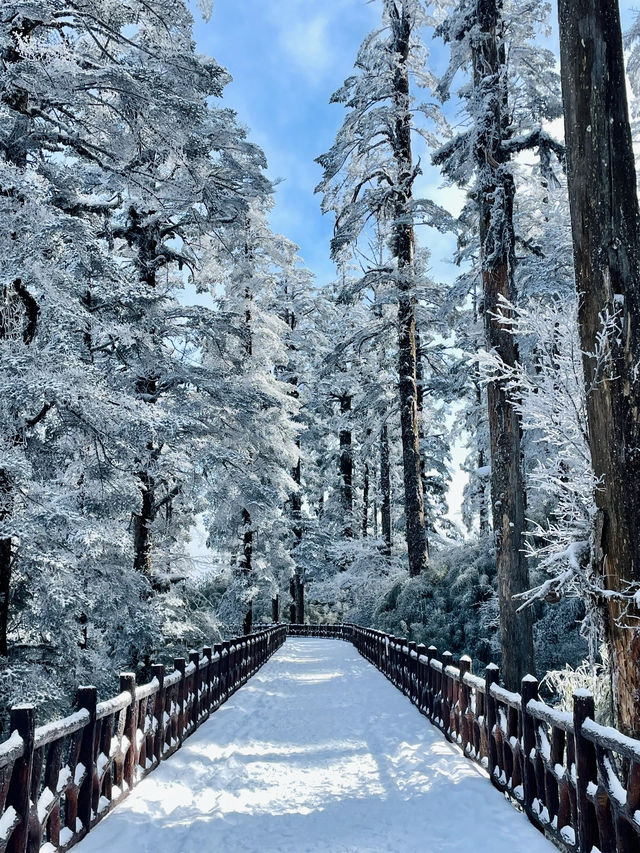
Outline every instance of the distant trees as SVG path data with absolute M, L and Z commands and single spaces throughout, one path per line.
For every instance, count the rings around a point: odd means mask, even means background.
M 426 82 L 426 70 L 419 30 L 425 19 L 424 5 L 417 0 L 384 0 L 382 28 L 370 34 L 362 44 L 355 64 L 356 72 L 333 97 L 333 101 L 345 104 L 349 112 L 330 151 L 318 159 L 325 174 L 317 190 L 323 193 L 323 211 L 334 211 L 337 222 L 331 250 L 335 259 L 354 248 L 359 237 L 376 227 L 385 237 L 387 254 L 380 266 L 368 268 L 359 288 L 365 290 L 376 282 L 387 281 L 393 288 L 392 298 L 397 307 L 397 375 L 402 443 L 405 527 L 410 575 L 415 576 L 426 568 L 428 557 L 420 451 L 416 332 L 416 303 L 420 286 L 415 256 L 415 221 L 434 214 L 434 205 L 414 197 L 414 183 L 421 170 L 412 155 L 412 138 L 415 111 L 410 86 L 410 77 Z

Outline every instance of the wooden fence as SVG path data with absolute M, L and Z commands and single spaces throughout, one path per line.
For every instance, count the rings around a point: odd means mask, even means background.
M 346 624 L 342 625 L 289 625 L 286 630 L 293 636 L 333 637 L 347 640 L 417 706 L 421 712 L 470 758 L 486 768 L 494 785 L 520 805 L 531 822 L 564 851 L 615 853 L 640 853 L 640 742 L 594 722 L 594 699 L 588 691 L 577 691 L 573 698 L 573 713 L 562 712 L 539 700 L 537 678 L 525 676 L 519 694 L 500 687 L 498 666 L 489 665 L 481 676 L 472 674 L 470 657 L 462 656 L 454 667 L 453 655 L 375 630 Z
M 204 649 L 174 661 L 174 671 L 166 675 L 163 665 L 154 665 L 152 682 L 137 686 L 134 674 L 125 673 L 120 676 L 120 695 L 99 704 L 95 687 L 81 687 L 78 692 L 78 711 L 67 718 L 36 728 L 34 707 L 26 704 L 11 710 L 11 736 L 0 748 L 0 853 L 55 853 L 71 848 L 145 776 L 176 751 L 187 738 L 285 642 L 285 627 L 275 626 Z

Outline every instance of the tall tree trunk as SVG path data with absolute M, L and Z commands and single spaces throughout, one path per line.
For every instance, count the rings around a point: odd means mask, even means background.
M 419 430 L 418 434 L 420 453 L 420 470 L 422 486 L 426 549 L 427 561 L 429 558 L 429 535 L 435 533 L 435 528 L 428 511 L 427 480 L 424 447 L 425 443 L 424 420 L 424 369 L 420 334 L 416 327 L 416 355 L 417 405 L 419 424 Z
M 243 528 L 243 551 L 241 561 L 241 571 L 245 578 L 245 583 L 249 585 L 252 571 L 253 547 L 253 531 L 252 527 L 251 516 L 248 510 L 245 507 L 242 512 Z M 249 634 L 252 632 L 253 620 L 253 602 L 249 600 L 243 623 L 243 634 Z
M 514 246 L 513 223 L 514 181 L 507 168 L 501 144 L 505 138 L 506 113 L 504 99 L 504 48 L 499 43 L 501 20 L 498 0 L 477 0 L 477 22 L 479 34 L 474 43 L 474 86 L 485 109 L 476 149 L 479 188 L 481 253 L 486 345 L 488 350 L 495 352 L 508 367 L 514 367 L 518 361 L 517 343 L 510 329 L 496 315 L 502 309 L 501 298 L 513 301 Z M 519 415 L 511 401 L 504 381 L 495 380 L 489 383 L 487 391 L 491 456 L 491 485 L 499 594 L 503 678 L 508 689 L 517 689 L 523 676 L 534 671 L 532 616 L 530 608 L 518 613 L 519 604 L 513 597 L 529 589 L 528 566 L 523 552 L 525 523 L 525 493 L 521 460 L 521 424 Z
M 295 564 L 294 584 L 292 588 L 292 603 L 295 610 L 295 621 L 300 624 L 304 624 L 304 583 L 300 567 L 296 559 L 296 552 L 300 545 L 303 537 L 302 518 L 302 493 L 301 442 L 297 439 L 296 444 L 298 452 L 297 459 L 292 474 L 293 479 L 297 487 L 291 496 L 290 502 L 293 522 L 293 539 L 292 554 Z M 298 376 L 294 373 L 289 380 L 292 387 L 290 394 L 295 400 L 299 399 L 298 382 Z M 285 315 L 285 321 L 293 332 L 296 327 L 296 316 L 293 310 L 286 310 Z M 288 348 L 291 352 L 295 352 L 295 346 L 291 343 Z M 285 284 L 285 295 L 289 292 Z
M 340 452 L 341 500 L 344 517 L 344 537 L 353 538 L 353 466 L 352 443 L 352 434 L 350 428 L 345 428 L 346 420 L 343 420 L 343 424 L 339 434 Z M 351 395 L 345 394 L 340 399 L 340 411 L 343 416 L 348 414 L 351 410 L 352 399 Z
M 275 594 L 272 598 L 272 623 L 279 623 L 279 595 Z
M 392 551 L 391 497 L 391 482 L 390 451 L 388 431 L 386 423 L 381 429 L 380 442 L 380 480 L 381 502 L 381 522 L 383 542 L 383 548 L 382 553 L 389 558 Z
M 0 656 L 6 656 L 8 651 L 8 626 L 13 550 L 12 537 L 2 537 L 0 541 Z M 12 489 L 9 479 L 5 471 L 0 468 L 0 523 L 4 523 L 11 516 L 13 500 Z
M 390 17 L 393 41 L 392 48 L 397 60 L 393 84 L 394 111 L 396 116 L 393 137 L 393 147 L 397 170 L 395 193 L 395 221 L 393 225 L 393 252 L 397 261 L 399 297 L 398 314 L 398 346 L 399 388 L 403 458 L 406 534 L 410 576 L 418 576 L 427 565 L 427 547 L 424 520 L 423 495 L 421 478 L 418 422 L 414 294 L 415 288 L 415 271 L 414 266 L 415 236 L 409 213 L 415 172 L 412 157 L 411 134 L 411 111 L 408 62 L 412 24 L 411 12 L 403 1 L 387 0 L 386 7 Z
M 141 498 L 140 512 L 133 515 L 134 563 L 134 569 L 150 578 L 152 573 L 152 525 L 155 516 L 154 507 L 154 480 L 147 472 L 141 471 L 136 475 L 140 484 Z
M 290 593 L 291 601 L 289 605 L 289 619 L 291 623 L 296 623 L 296 602 L 297 598 L 296 583 L 296 575 L 290 578 Z
M 634 591 L 640 581 L 640 388 L 637 372 L 640 361 L 640 225 L 633 151 L 629 124 L 619 9 L 615 0 L 559 0 L 562 90 L 564 99 L 569 191 L 577 288 L 579 295 L 579 321 L 586 389 L 590 448 L 593 467 L 600 484 L 595 493 L 598 514 L 596 528 L 602 535 L 595 543 L 595 566 L 609 595 L 602 599 L 606 638 L 611 657 L 614 694 L 618 724 L 628 734 L 640 737 L 640 613 L 633 603 L 614 596 Z M 612 319 L 605 343 L 602 347 L 603 318 Z
M 293 521 L 294 549 L 294 560 L 295 558 L 295 552 L 301 543 L 303 534 L 302 523 L 301 458 L 299 453 L 296 464 L 293 471 L 293 478 L 298 488 L 291 496 L 291 501 Z M 299 566 L 296 564 L 294 580 L 294 590 L 293 599 L 295 607 L 295 621 L 300 624 L 304 624 L 304 583 Z M 297 445 L 299 451 L 300 449 L 300 443 L 298 440 Z
M 363 493 L 362 522 L 362 538 L 365 539 L 368 537 L 369 521 L 369 465 L 365 461 L 364 466 Z

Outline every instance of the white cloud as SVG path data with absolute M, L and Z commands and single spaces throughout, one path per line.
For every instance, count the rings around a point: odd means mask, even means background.
M 315 77 L 319 73 L 323 73 L 332 66 L 333 50 L 329 36 L 330 20 L 326 14 L 318 14 L 292 21 L 286 29 L 282 31 L 280 39 L 282 49 L 305 74 Z
M 273 4 L 268 13 L 272 24 L 277 29 L 280 52 L 291 64 L 309 80 L 317 82 L 319 77 L 326 78 L 336 66 L 344 63 L 346 44 L 348 48 L 349 68 L 354 60 L 352 41 L 354 33 L 365 25 L 360 37 L 365 36 L 367 25 L 375 23 L 376 15 L 376 4 L 359 3 L 352 0 L 325 0 L 321 2 L 309 0 L 280 0 L 279 4 Z

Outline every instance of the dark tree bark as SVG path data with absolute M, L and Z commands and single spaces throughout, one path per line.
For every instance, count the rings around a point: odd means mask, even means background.
M 0 656 L 6 656 L 8 651 L 8 627 L 13 551 L 12 537 L 2 537 L 0 541 Z M 0 468 L 0 523 L 4 523 L 11 516 L 13 503 L 12 488 L 5 471 Z
M 369 521 L 369 490 L 370 486 L 369 481 L 369 466 L 367 462 L 364 463 L 363 496 L 362 519 L 362 538 L 365 539 L 368 537 Z
M 253 532 L 250 512 L 246 508 L 242 510 L 243 529 L 243 549 L 240 564 L 240 570 L 248 584 L 250 581 L 250 577 L 252 569 L 253 551 Z M 249 601 L 247 606 L 247 610 L 243 622 L 243 633 L 248 634 L 252 633 L 253 617 L 253 602 Z
M 291 601 L 289 607 L 289 619 L 291 623 L 296 623 L 296 600 L 297 596 L 296 587 L 296 580 L 295 575 L 290 579 L 290 591 Z
M 279 595 L 277 594 L 272 597 L 272 623 L 279 623 Z
M 145 470 L 137 473 L 141 495 L 141 501 L 140 512 L 133 515 L 134 563 L 134 569 L 150 578 L 152 573 L 152 525 L 155 518 L 154 480 Z
M 40 309 L 36 300 L 24 285 L 21 279 L 17 279 L 3 288 L 3 297 L 4 310 L 0 311 L 0 340 L 13 335 L 21 336 L 26 345 L 31 344 L 36 336 Z M 13 540 L 11 536 L 0 538 L 0 656 L 6 656 L 8 651 L 8 628 L 13 556 Z M 5 469 L 0 468 L 0 525 L 5 523 L 12 517 L 14 506 L 14 488 Z M 53 403 L 45 403 L 40 412 L 23 423 L 9 439 L 16 447 L 24 441 L 27 431 L 38 424 L 53 407 Z
M 381 521 L 383 544 L 382 552 L 386 557 L 391 557 L 392 545 L 391 504 L 391 481 L 390 452 L 388 430 L 386 423 L 381 429 L 380 442 L 380 480 L 381 502 Z
M 294 560 L 296 556 L 295 552 L 302 540 L 303 535 L 302 520 L 302 498 L 301 485 L 302 481 L 301 462 L 301 458 L 299 454 L 297 461 L 293 471 L 293 478 L 298 488 L 291 496 L 291 502 L 293 522 L 294 547 Z M 296 562 L 294 581 L 295 592 L 293 597 L 295 606 L 295 621 L 300 624 L 304 624 L 304 583 L 299 567 Z M 300 451 L 300 443 L 299 440 L 296 444 Z
M 293 525 L 293 539 L 292 554 L 295 564 L 294 585 L 292 589 L 292 603 L 295 609 L 295 621 L 300 624 L 304 624 L 304 584 L 301 570 L 296 559 L 296 551 L 299 547 L 303 538 L 302 515 L 302 477 L 301 454 L 301 442 L 297 439 L 296 444 L 298 452 L 296 463 L 292 472 L 292 476 L 297 488 L 291 495 L 290 502 Z M 298 382 L 298 376 L 294 374 L 289 379 L 292 389 L 290 393 L 295 400 L 299 399 Z M 285 321 L 293 332 L 296 327 L 296 317 L 294 312 L 287 310 L 285 314 Z M 291 352 L 295 352 L 295 347 L 291 344 L 289 348 Z M 287 288 L 285 284 L 285 294 L 287 294 Z
M 352 436 L 351 430 L 346 428 L 346 419 L 343 420 L 339 436 L 340 448 L 341 503 L 344 515 L 344 537 L 353 538 L 353 473 Z M 345 394 L 340 399 L 340 412 L 345 417 L 351 410 L 352 399 L 351 395 Z
M 486 345 L 489 351 L 494 351 L 509 368 L 518 362 L 517 344 L 508 327 L 498 317 L 501 297 L 513 302 L 514 244 L 513 221 L 514 185 L 502 144 L 506 138 L 508 117 L 505 107 L 504 75 L 504 48 L 500 41 L 501 18 L 499 0 L 476 0 L 478 36 L 474 40 L 474 85 L 479 101 L 485 105 L 485 111 L 478 135 L 476 152 L 480 213 L 480 233 Z M 491 485 L 499 594 L 503 678 L 508 689 L 517 689 L 523 676 L 534 671 L 532 616 L 530 609 L 517 613 L 519 603 L 513 597 L 529 589 L 529 574 L 523 550 L 523 535 L 525 528 L 525 497 L 520 448 L 521 427 L 520 418 L 510 399 L 504 381 L 494 379 L 487 388 L 491 455 Z
M 423 505 L 425 529 L 426 555 L 428 562 L 429 556 L 429 535 L 435 532 L 433 524 L 429 521 L 428 504 L 427 476 L 424 449 L 425 440 L 424 425 L 424 368 L 422 356 L 422 351 L 420 335 L 418 329 L 416 329 L 416 363 L 417 395 L 417 405 L 419 424 L 420 472 L 422 485 Z
M 611 657 L 614 694 L 619 728 L 631 735 L 640 737 L 640 614 L 632 602 L 615 596 L 632 592 L 640 581 L 640 388 L 637 373 L 640 362 L 640 225 L 633 151 L 629 123 L 619 9 L 615 0 L 559 0 L 562 87 L 564 104 L 569 190 L 577 289 L 579 294 L 579 320 L 586 388 L 590 451 L 594 470 L 601 483 L 595 494 L 598 513 L 593 560 L 604 587 L 611 595 L 601 600 L 607 643 Z M 598 344 L 605 316 L 613 320 L 604 347 Z
M 409 91 L 409 71 L 408 64 L 412 23 L 411 15 L 404 2 L 387 0 L 386 7 L 390 16 L 393 42 L 392 49 L 397 59 L 393 85 L 393 98 L 396 116 L 393 132 L 393 150 L 397 168 L 395 210 L 395 221 L 393 225 L 393 250 L 398 266 L 399 303 L 398 308 L 398 347 L 399 387 L 403 459 L 406 530 L 410 576 L 418 576 L 427 565 L 427 547 L 424 520 L 423 495 L 421 478 L 418 422 L 414 293 L 415 288 L 414 273 L 415 234 L 408 212 L 412 198 L 412 187 L 416 174 L 413 164 L 411 138 L 411 105 Z

